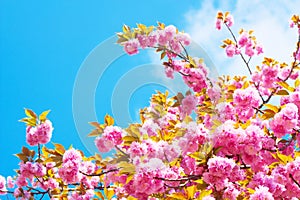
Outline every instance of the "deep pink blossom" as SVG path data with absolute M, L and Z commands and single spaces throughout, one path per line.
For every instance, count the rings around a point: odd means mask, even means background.
M 47 120 L 45 122 L 34 127 L 30 126 L 29 125 L 26 129 L 26 141 L 29 145 L 34 146 L 38 145 L 39 144 L 45 144 L 49 142 L 51 140 L 52 134 L 53 129 L 51 121 Z
M 270 127 L 272 131 L 273 130 L 276 137 L 281 137 L 291 132 L 293 128 L 296 128 L 299 122 L 298 120 L 299 116 L 298 112 L 298 108 L 295 104 L 291 103 L 289 103 L 285 105 L 285 107 L 278 113 L 276 113 L 273 119 L 270 123 Z

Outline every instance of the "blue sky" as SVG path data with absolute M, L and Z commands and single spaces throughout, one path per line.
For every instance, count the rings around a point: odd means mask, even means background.
M 293 44 L 292 31 L 287 32 L 286 24 L 278 28 L 278 24 L 287 23 L 289 17 L 299 6 L 291 1 L 274 1 L 272 5 L 263 5 L 258 1 L 254 1 L 250 4 L 243 0 L 246 6 L 241 3 L 219 3 L 222 1 L 198 1 L 190 0 L 183 3 L 175 3 L 171 0 L 159 1 L 123 1 L 118 4 L 111 1 L 90 1 L 84 5 L 83 1 L 62 1 L 58 0 L 48 1 L 27 1 L 1 0 L 0 5 L 0 62 L 1 108 L 0 159 L 5 162 L 0 163 L 0 173 L 6 176 L 14 174 L 13 169 L 17 168 L 18 159 L 12 155 L 20 151 L 22 145 L 26 145 L 25 138 L 25 125 L 17 121 L 24 116 L 24 108 L 29 108 L 39 113 L 48 109 L 52 110 L 49 116 L 55 128 L 52 141 L 67 146 L 71 144 L 76 148 L 82 149 L 87 153 L 95 151 L 91 141 L 82 136 L 91 130 L 87 122 L 93 121 L 97 116 L 100 122 L 106 113 L 113 114 L 114 107 L 124 105 L 132 119 L 136 120 L 136 111 L 142 106 L 146 106 L 152 92 L 156 89 L 163 90 L 171 84 L 165 81 L 154 71 L 145 74 L 147 68 L 142 64 L 153 65 L 157 64 L 157 59 L 147 51 L 139 56 L 131 57 L 122 55 L 112 60 L 100 77 L 93 82 L 95 89 L 94 93 L 82 93 L 82 98 L 89 94 L 94 98 L 87 102 L 94 109 L 91 117 L 84 101 L 79 105 L 80 111 L 76 116 L 82 116 L 81 120 L 86 121 L 85 125 L 80 124 L 76 129 L 74 118 L 73 92 L 79 90 L 74 86 L 84 68 L 94 52 L 98 52 L 94 67 L 104 62 L 107 56 L 122 51 L 121 47 L 115 46 L 108 50 L 103 49 L 103 44 L 116 33 L 120 31 L 123 24 L 133 26 L 137 23 L 151 25 L 159 21 L 169 24 L 173 24 L 181 30 L 185 29 L 207 52 L 209 56 L 213 57 L 218 70 L 226 73 L 240 71 L 229 67 L 224 69 L 224 62 L 230 66 L 238 64 L 237 60 L 224 61 L 225 57 L 222 51 L 218 49 L 219 42 L 226 33 L 214 31 L 214 19 L 217 10 L 230 10 L 240 18 L 239 23 L 261 31 L 260 36 L 270 45 L 269 50 L 270 55 L 282 55 L 281 51 Z M 277 36 L 282 38 L 279 50 L 275 51 L 270 38 Z M 126 87 L 133 83 L 129 80 L 139 80 L 130 92 L 130 95 L 126 95 Z M 272 35 L 265 36 L 267 31 L 276 29 Z M 91 81 L 88 77 L 85 82 L 87 88 Z M 114 111 L 115 115 L 124 116 L 117 111 Z M 120 91 L 125 96 L 130 98 L 124 100 Z M 128 121 L 119 121 L 120 125 Z M 90 70 L 91 76 L 96 75 Z M 266 29 L 267 24 L 271 27 Z

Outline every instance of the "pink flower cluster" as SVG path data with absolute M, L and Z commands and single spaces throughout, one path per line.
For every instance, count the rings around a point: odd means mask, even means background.
M 187 62 L 179 60 L 174 60 L 173 59 L 171 63 L 165 63 L 165 70 L 167 77 L 173 78 L 173 74 L 174 72 L 178 72 L 183 75 L 182 78 L 187 86 L 192 89 L 193 89 L 194 92 L 200 92 L 202 89 L 207 88 L 208 84 L 208 79 L 207 79 L 209 71 L 205 64 L 200 60 L 197 59 L 199 58 L 194 58 L 195 59 L 194 61 L 196 65 L 194 67 L 190 67 L 190 64 Z
M 233 182 L 241 180 L 243 180 L 245 177 L 244 173 L 240 168 L 235 162 L 233 159 L 230 159 L 222 157 L 216 156 L 217 157 L 210 158 L 207 163 L 208 167 L 208 172 L 203 173 L 203 180 L 207 183 L 212 185 L 217 189 L 215 190 L 219 191 L 223 189 L 227 186 L 229 182 Z
M 224 14 L 226 15 L 224 17 L 222 13 L 222 16 L 222 17 L 217 16 L 219 17 L 217 17 L 215 27 L 216 25 L 216 29 L 221 30 L 221 26 L 223 22 L 224 23 L 229 27 L 230 27 L 234 24 L 234 20 L 232 15 L 228 14 Z M 221 13 L 220 11 L 218 14 L 219 16 Z
M 296 185 L 295 180 L 299 183 L 300 179 L 300 159 L 298 156 L 294 161 L 289 163 L 285 166 L 283 165 L 279 165 L 274 168 L 271 173 L 268 173 L 269 175 L 266 175 L 267 173 L 259 172 L 255 174 L 249 184 L 249 187 L 255 189 L 256 187 L 256 190 L 264 186 L 264 190 L 270 192 L 265 194 L 269 194 L 275 199 L 285 198 L 286 199 L 292 199 L 292 197 L 296 197 L 299 198 L 300 196 L 300 188 Z M 292 175 L 293 179 L 291 177 Z M 254 193 L 253 196 L 255 196 Z
M 282 137 L 287 134 L 291 133 L 293 130 L 293 128 L 297 128 L 297 127 L 299 124 L 298 118 L 299 120 L 298 108 L 295 104 L 291 103 L 289 103 L 285 105 L 285 107 L 278 113 L 276 113 L 273 119 L 270 123 L 270 127 L 273 132 L 274 130 L 274 135 L 279 138 Z
M 122 139 L 123 131 L 120 127 L 114 126 L 109 126 L 105 127 L 103 134 L 95 139 L 95 143 L 97 147 L 100 152 L 107 152 L 109 151 L 117 145 L 119 145 L 122 143 Z
M 263 49 L 261 45 L 257 43 L 253 36 L 251 36 L 248 32 L 244 31 L 245 32 L 242 32 L 238 40 L 238 44 L 235 44 L 233 41 L 231 44 L 227 44 L 225 48 L 226 55 L 229 57 L 234 57 L 232 56 L 241 54 L 242 49 L 244 49 L 244 52 L 247 56 L 252 57 L 256 54 L 257 55 L 259 55 L 263 53 Z
M 17 197 L 26 196 L 26 194 L 23 195 L 20 191 L 20 187 L 21 189 L 22 187 L 31 185 L 36 187 L 37 186 L 41 186 L 41 184 L 35 179 L 42 179 L 42 177 L 46 175 L 46 167 L 39 163 L 28 162 L 24 163 L 20 163 L 20 168 L 19 175 L 16 180 L 14 184 L 10 177 L 9 179 L 8 177 L 8 186 L 11 188 L 13 188 L 15 183 L 18 187 L 14 190 L 14 195 L 17 199 Z M 29 192 L 27 195 L 28 197 L 31 196 Z
M 26 131 L 26 141 L 29 145 L 34 146 L 38 145 L 39 144 L 45 144 L 49 142 L 51 140 L 52 134 L 53 129 L 51 121 L 47 120 L 45 122 L 34 127 L 30 126 L 27 126 Z
M 202 145 L 206 142 L 207 142 L 208 135 L 208 131 L 204 126 L 203 124 L 198 124 L 194 122 L 191 122 L 187 124 L 183 123 L 182 125 L 182 129 L 183 128 L 186 130 L 184 136 L 179 138 L 178 140 L 178 144 L 180 147 L 182 151 L 182 154 L 185 155 L 189 153 L 193 153 L 197 151 L 198 150 L 200 145 Z
M 237 45 L 235 42 L 227 43 L 225 48 L 226 54 L 228 57 L 232 57 L 235 55 L 239 55 L 241 52 L 244 47 L 244 52 L 247 56 L 251 57 L 255 55 L 255 53 L 258 55 L 263 53 L 263 49 L 261 45 L 257 44 L 255 37 L 251 36 L 252 32 L 241 31 L 239 39 L 238 37 Z M 225 16 L 224 14 L 219 12 L 218 15 L 216 22 L 216 29 L 220 30 L 222 22 L 229 28 L 233 25 L 233 17 L 229 13 L 225 13 Z
M 263 186 L 259 186 L 258 189 L 257 187 L 254 193 L 250 195 L 250 200 L 274 200 L 274 198 L 272 194 L 273 193 L 270 193 L 268 188 Z
M 179 178 L 180 171 L 177 167 L 169 168 L 158 158 L 152 158 L 146 162 L 142 162 L 136 163 L 137 169 L 136 167 L 136 172 L 132 180 L 125 184 L 123 193 L 126 193 L 139 199 L 143 200 L 147 200 L 151 194 L 159 193 L 163 193 L 166 189 L 165 184 L 175 187 L 179 185 L 179 181 L 168 181 L 168 180 Z
M 235 108 L 235 112 L 238 116 L 240 120 L 245 121 L 246 121 L 252 117 L 255 112 L 255 109 L 253 108 L 258 108 L 259 104 L 260 106 L 261 100 L 259 94 L 256 89 L 252 87 L 249 87 L 245 89 L 236 89 L 233 94 L 233 103 Z
M 291 93 L 287 96 L 282 96 L 280 100 L 280 104 L 283 105 L 290 103 L 292 103 L 296 105 L 298 109 L 298 115 L 300 118 L 300 87 L 299 87 L 295 89 L 297 90 Z
M 224 124 L 220 126 L 216 129 L 214 138 L 213 139 L 215 147 L 222 147 L 220 153 L 227 155 L 231 155 L 242 154 L 246 156 L 252 155 L 256 155 L 261 150 L 263 146 L 263 142 L 266 138 L 263 131 L 261 127 L 254 125 L 248 126 L 245 130 L 241 128 L 235 128 L 236 122 L 231 120 L 227 120 Z
M 190 42 L 190 37 L 187 33 L 178 32 L 174 26 L 173 25 L 169 25 L 163 29 L 158 29 L 148 34 L 144 34 L 140 33 L 136 35 L 136 37 L 122 43 L 124 47 L 125 52 L 131 55 L 139 53 L 138 48 L 140 47 L 144 49 L 144 48 L 149 47 L 154 47 L 161 46 L 166 47 L 166 48 L 171 50 L 170 55 L 171 55 L 173 51 L 174 53 L 179 54 L 183 50 L 182 45 L 189 45 L 191 41 Z
M 189 116 L 192 112 L 196 110 L 197 102 L 198 104 L 198 99 L 193 95 L 187 95 L 182 101 L 182 103 L 180 107 L 181 117 L 184 119 L 185 116 Z
M 80 152 L 72 148 L 66 151 L 63 156 L 63 162 L 61 167 L 58 172 L 59 176 L 63 179 L 64 182 L 69 183 L 73 183 L 78 182 L 81 178 L 82 174 L 79 172 L 80 168 L 80 164 L 82 160 L 82 156 L 81 156 Z
M 285 79 L 289 76 L 290 72 L 290 68 L 282 68 L 279 64 L 275 64 L 271 65 L 263 64 L 262 66 L 258 68 L 258 70 L 253 72 L 252 76 L 252 80 L 258 85 L 259 85 L 259 91 L 264 95 L 270 95 L 271 91 L 269 90 L 272 88 L 276 88 L 278 85 L 275 83 Z M 298 72 L 294 71 L 290 76 L 290 78 L 294 80 L 298 78 L 299 74 Z

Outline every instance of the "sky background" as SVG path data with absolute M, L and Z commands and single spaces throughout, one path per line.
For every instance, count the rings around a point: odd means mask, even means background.
M 290 56 L 295 47 L 296 37 L 296 31 L 288 28 L 288 21 L 293 13 L 299 14 L 300 1 L 246 1 L 204 1 L 188 0 L 183 3 L 177 3 L 173 0 L 155 1 L 90 1 L 86 3 L 79 1 L 63 1 L 59 0 L 45 1 L 27 1 L 1 0 L 0 5 L 0 70 L 1 104 L 0 109 L 1 115 L 0 144 L 0 174 L 5 176 L 14 174 L 13 169 L 17 169 L 18 159 L 12 155 L 21 151 L 22 145 L 28 146 L 25 141 L 25 125 L 17 121 L 25 116 L 23 108 L 29 108 L 38 113 L 48 109 L 52 109 L 48 117 L 53 123 L 54 129 L 52 141 L 56 143 L 61 143 L 67 147 L 72 143 L 74 148 L 82 149 L 88 156 L 96 151 L 92 140 L 85 137 L 92 128 L 87 123 L 96 119 L 101 122 L 106 112 L 117 118 L 118 125 L 126 125 L 129 120 L 136 121 L 138 109 L 145 106 L 154 90 L 177 89 L 183 89 L 181 80 L 177 79 L 170 81 L 165 78 L 159 64 L 158 56 L 148 51 L 136 56 L 127 56 L 122 54 L 122 48 L 112 43 L 114 34 L 120 31 L 123 24 L 133 26 L 137 23 L 152 25 L 159 21 L 168 24 L 173 24 L 191 35 L 195 42 L 202 48 L 199 57 L 210 57 L 213 61 L 213 65 L 219 74 L 246 74 L 245 68 L 238 59 L 226 59 L 223 50 L 219 48 L 221 40 L 230 36 L 225 30 L 216 31 L 214 27 L 215 17 L 218 10 L 231 11 L 235 18 L 235 25 L 232 29 L 237 32 L 241 27 L 248 29 L 254 29 L 258 40 L 263 44 L 265 51 L 265 56 L 272 56 L 287 62 L 291 60 Z M 263 57 L 259 57 L 252 62 L 254 66 Z

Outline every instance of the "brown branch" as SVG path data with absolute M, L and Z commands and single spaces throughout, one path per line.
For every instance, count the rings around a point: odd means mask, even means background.
M 113 169 L 109 170 L 96 174 L 88 174 L 84 172 L 80 171 L 79 172 L 84 175 L 87 176 L 99 176 L 112 172 L 118 171 L 119 169 L 118 167 L 117 169 Z
M 247 68 L 251 76 L 252 74 L 252 72 L 250 68 L 249 63 L 251 59 L 251 56 L 248 61 L 248 63 L 242 53 L 239 53 L 239 54 L 246 65 Z M 236 38 L 229 26 L 225 23 L 224 23 L 227 28 L 228 29 L 236 44 L 238 43 Z
M 296 60 L 296 55 L 297 55 L 300 49 L 299 50 L 300 46 L 300 33 L 298 36 L 298 39 L 296 51 L 294 57 L 294 59 L 291 70 L 289 74 L 283 81 L 284 81 L 288 80 L 292 73 L 294 69 L 298 64 L 299 66 L 299 62 L 296 66 L 297 58 Z
M 299 188 L 300 188 L 300 184 L 296 181 L 292 175 L 293 174 L 289 174 L 290 177 Z

